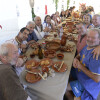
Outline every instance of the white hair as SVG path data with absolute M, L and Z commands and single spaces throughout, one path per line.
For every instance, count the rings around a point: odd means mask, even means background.
M 100 29 L 96 28 L 92 28 L 87 30 L 88 33 L 92 31 L 97 32 L 98 33 L 98 37 L 100 40 Z
M 0 56 L 7 56 L 8 55 L 10 46 L 14 46 L 14 44 L 12 43 L 3 43 L 5 44 L 1 44 L 0 47 Z
M 100 15 L 99 14 L 95 14 L 93 17 L 95 16 L 99 18 L 100 18 Z
M 31 24 L 34 25 L 35 25 L 35 22 L 33 21 L 29 21 L 27 24 L 27 26 Z
M 34 19 L 35 22 L 37 19 L 38 18 L 42 19 L 38 16 L 37 15 Z

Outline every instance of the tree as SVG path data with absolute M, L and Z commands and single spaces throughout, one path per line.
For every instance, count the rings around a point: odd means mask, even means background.
M 70 0 L 67 0 L 67 10 L 69 7 Z
M 34 0 L 29 0 L 29 3 L 31 8 L 32 16 L 32 20 L 34 21 L 35 16 L 36 16 L 34 12 Z
M 34 22 L 34 19 L 36 16 L 34 12 L 34 8 L 32 8 L 32 19 Z
M 54 1 L 56 8 L 56 12 L 58 8 L 58 4 L 59 0 L 53 0 L 53 3 Z

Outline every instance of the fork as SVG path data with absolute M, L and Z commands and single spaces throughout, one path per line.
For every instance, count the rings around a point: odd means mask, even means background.
M 57 67 L 60 65 L 56 64 L 54 66 L 55 68 L 59 68 Z

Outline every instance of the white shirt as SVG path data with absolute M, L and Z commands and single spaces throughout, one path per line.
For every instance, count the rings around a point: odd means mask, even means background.
M 43 38 L 45 34 L 42 30 L 41 32 L 41 28 L 39 26 L 35 26 L 37 27 L 37 31 L 35 28 L 34 31 L 36 34 L 36 35 L 39 40 Z
M 47 28 L 51 29 L 51 25 L 46 24 L 48 23 L 43 23 L 43 29 L 44 31 L 45 27 L 49 27 Z M 45 35 L 48 35 L 49 33 L 50 32 L 45 32 Z

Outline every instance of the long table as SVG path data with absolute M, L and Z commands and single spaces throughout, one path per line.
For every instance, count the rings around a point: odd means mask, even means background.
M 29 87 L 28 88 L 28 89 L 31 95 L 32 95 L 32 94 L 37 96 L 39 98 L 36 100 L 63 100 L 63 97 L 67 87 L 69 76 L 72 64 L 76 50 L 76 48 L 74 45 L 74 51 L 72 52 L 68 52 L 70 53 L 66 52 L 62 53 L 64 54 L 64 59 L 63 59 L 65 64 L 67 64 L 68 68 L 68 70 L 66 72 L 60 73 L 55 72 L 55 77 L 50 77 L 50 76 L 46 79 L 48 80 L 41 80 L 36 83 L 31 83 L 33 84 L 26 82 L 25 78 L 26 72 L 24 71 L 21 73 L 20 78 L 21 83 Z M 67 44 L 70 44 L 75 45 L 74 42 L 68 41 L 67 40 Z M 55 61 L 61 61 L 63 60 L 58 60 L 56 57 L 51 60 Z M 39 60 L 38 57 L 36 57 L 33 59 Z M 40 42 L 40 43 L 44 41 L 42 40 L 38 42 Z M 59 52 L 61 51 L 57 51 L 57 53 Z

